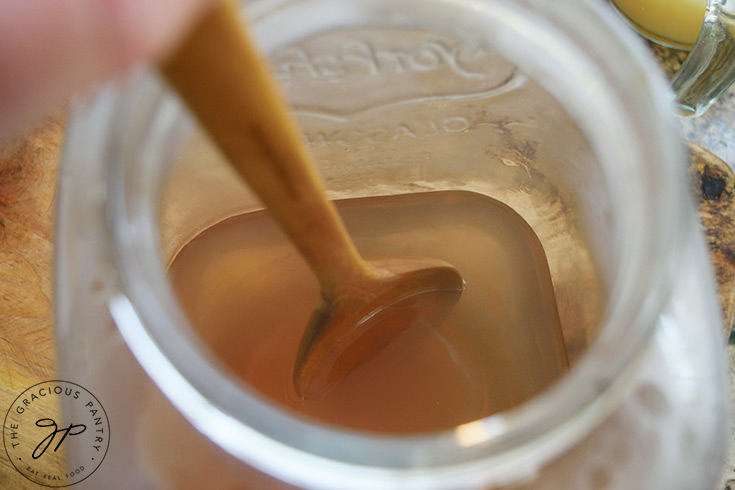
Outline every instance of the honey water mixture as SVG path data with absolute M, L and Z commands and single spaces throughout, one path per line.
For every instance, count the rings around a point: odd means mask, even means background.
M 410 433 L 448 429 L 516 406 L 544 390 L 567 370 L 567 358 L 549 270 L 541 243 L 526 222 L 508 206 L 483 195 L 458 190 L 339 200 L 337 206 L 361 254 L 368 259 L 404 257 L 436 257 L 459 268 L 466 284 L 462 297 L 447 317 L 438 322 L 419 311 L 406 329 L 376 355 L 345 375 L 333 389 L 314 399 L 298 397 L 293 384 L 293 369 L 303 333 L 320 293 L 316 278 L 266 210 L 233 216 L 208 228 L 183 247 L 170 266 L 170 278 L 181 305 L 196 330 L 215 357 L 248 386 L 283 407 L 335 426 L 385 433 Z

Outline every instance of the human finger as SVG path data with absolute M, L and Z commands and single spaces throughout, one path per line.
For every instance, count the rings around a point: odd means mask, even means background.
M 95 83 L 120 73 L 138 61 L 159 59 L 186 28 L 213 0 L 0 0 L 0 139 L 54 107 L 75 91 L 87 88 Z

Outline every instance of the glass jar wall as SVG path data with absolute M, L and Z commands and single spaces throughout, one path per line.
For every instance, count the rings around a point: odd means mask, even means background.
M 108 413 L 112 434 L 107 460 L 86 483 L 90 488 L 518 488 L 701 489 L 717 480 L 724 451 L 725 387 L 718 307 L 706 253 L 687 190 L 684 157 L 670 113 L 668 90 L 642 49 L 605 5 L 575 1 L 407 1 L 257 0 L 243 7 L 290 101 L 332 199 L 448 191 L 470 192 L 496 199 L 517 211 L 536 233 L 547 257 L 571 369 L 557 383 L 515 408 L 444 431 L 398 436 L 348 430 L 304 417 L 259 395 L 216 358 L 182 311 L 165 275 L 168 265 L 180 248 L 209 225 L 261 207 L 154 73 L 144 70 L 76 107 L 70 123 L 62 170 L 58 219 L 56 295 L 60 378 L 80 383 L 96 394 Z

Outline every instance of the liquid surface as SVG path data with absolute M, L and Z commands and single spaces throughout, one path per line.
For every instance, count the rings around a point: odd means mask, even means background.
M 172 284 L 187 315 L 210 349 L 236 376 L 274 402 L 330 424 L 369 431 L 406 433 L 446 429 L 505 410 L 524 402 L 546 388 L 565 372 L 567 363 L 551 281 L 543 249 L 528 225 L 510 208 L 490 198 L 467 192 L 435 192 L 397 196 L 351 199 L 336 203 L 360 252 L 368 259 L 403 257 L 436 257 L 447 261 L 461 270 L 467 288 L 451 314 L 440 324 L 418 321 L 375 356 L 349 373 L 337 387 L 319 399 L 300 399 L 293 389 L 292 370 L 303 331 L 319 296 L 319 284 L 267 212 L 259 211 L 229 218 L 204 231 L 181 250 L 170 267 Z
M 618 9 L 645 35 L 655 40 L 678 47 L 690 47 L 694 45 L 702 25 L 707 4 L 707 0 L 612 0 Z

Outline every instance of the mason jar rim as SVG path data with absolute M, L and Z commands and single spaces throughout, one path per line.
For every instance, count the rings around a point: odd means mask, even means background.
M 426 19 L 446 22 L 446 9 L 464 8 L 473 15 L 476 30 L 496 29 L 488 36 L 500 53 L 514 59 L 564 104 L 586 132 L 612 183 L 626 199 L 624 230 L 635 244 L 623 250 L 620 276 L 600 336 L 570 373 L 542 394 L 517 408 L 443 432 L 406 436 L 364 434 L 313 423 L 275 407 L 242 386 L 207 357 L 195 337 L 181 333 L 179 326 L 187 323 L 168 286 L 156 243 L 155 200 L 129 200 L 124 162 L 139 158 L 139 165 L 157 166 L 167 149 L 144 156 L 127 154 L 142 147 L 141 143 L 165 140 L 166 129 L 179 115 L 172 99 L 161 99 L 162 86 L 146 73 L 130 92 L 105 92 L 95 104 L 106 108 L 111 131 L 120 141 L 106 145 L 102 159 L 109 162 L 106 214 L 111 236 L 110 246 L 122 287 L 109 301 L 110 310 L 127 345 L 159 388 L 193 425 L 222 448 L 252 466 L 288 482 L 306 487 L 349 488 L 465 488 L 470 484 L 513 479 L 575 443 L 617 406 L 655 327 L 656 320 L 667 300 L 680 251 L 678 236 L 689 226 L 683 150 L 671 136 L 676 133 L 668 89 L 663 79 L 652 67 L 643 47 L 605 6 L 572 0 L 559 0 L 550 6 L 542 0 L 510 1 L 458 0 L 451 6 L 441 0 L 420 1 Z M 255 0 L 247 4 L 256 35 L 269 36 L 258 28 L 298 4 L 313 8 L 342 5 L 338 13 L 356 21 L 379 20 L 387 0 L 365 0 L 352 12 L 337 0 Z M 648 166 L 659 168 L 655 203 L 641 201 L 647 183 L 627 180 Z M 581 81 L 573 96 L 564 84 L 576 78 Z M 71 125 L 82 127 L 89 122 L 72 115 Z M 148 191 L 153 196 L 160 181 L 153 180 Z M 644 236 L 652 222 L 656 224 L 656 234 Z M 543 55 L 529 55 L 534 47 L 546 50 Z M 407 0 L 398 11 L 417 3 Z M 409 22 L 398 15 L 394 22 Z M 557 74 L 560 65 L 568 72 Z

